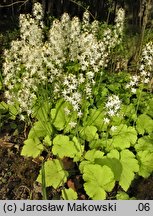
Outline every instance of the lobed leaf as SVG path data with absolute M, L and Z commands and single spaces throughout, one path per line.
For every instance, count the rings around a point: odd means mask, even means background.
M 86 124 L 90 126 L 91 125 L 95 126 L 99 131 L 104 131 L 108 128 L 107 127 L 104 123 L 103 120 L 105 116 L 105 113 L 100 110 L 102 109 L 90 109 L 89 114 L 89 116 L 87 120 Z
M 65 200 L 77 200 L 78 197 L 76 192 L 71 188 L 67 189 L 65 187 L 62 191 L 62 198 Z
M 104 154 L 105 153 L 99 150 L 94 149 L 92 150 L 88 150 L 85 155 L 86 156 L 84 156 L 86 160 L 93 162 L 95 161 L 95 159 L 99 158 L 103 158 Z
M 90 142 L 90 141 L 98 139 L 97 128 L 96 127 L 91 125 L 92 126 L 88 126 L 82 129 L 82 131 L 80 131 L 80 134 L 82 138 Z
M 49 160 L 45 162 L 44 166 L 45 174 L 45 179 L 46 187 L 52 186 L 52 187 L 56 189 L 61 186 L 65 184 L 63 183 L 66 183 L 68 175 L 68 172 L 63 169 L 63 166 L 60 160 L 56 159 L 52 159 L 54 160 Z M 39 183 L 42 183 L 42 170 L 41 169 L 38 177 L 37 180 Z
M 137 133 L 134 127 L 126 127 L 128 126 L 124 124 L 120 124 L 122 125 L 116 126 L 116 130 L 115 131 L 111 131 L 112 139 L 112 144 L 114 147 L 122 150 L 123 149 L 128 148 L 131 146 L 129 145 L 134 145 L 136 143 L 137 137 Z
M 31 139 L 33 138 L 28 138 L 25 142 L 24 140 L 24 145 L 22 149 L 21 154 L 23 156 L 31 157 L 35 158 L 40 155 L 44 148 L 42 144 L 38 138 L 36 136 L 35 138 Z
M 72 141 L 70 141 L 68 136 L 63 135 L 59 134 L 61 135 L 57 135 L 53 140 L 53 146 L 52 151 L 54 155 L 58 155 L 60 158 L 67 157 L 74 158 L 75 161 L 79 160 L 83 153 L 84 148 L 79 142 L 76 137 L 75 138 L 74 136 Z
M 33 127 L 31 129 L 28 135 L 28 138 L 32 138 L 36 137 L 41 138 L 48 136 L 46 135 L 50 136 L 52 133 L 52 128 L 50 122 L 47 122 L 43 123 L 40 121 L 36 122 L 35 122 Z
M 113 188 L 115 184 L 114 176 L 113 173 L 110 168 L 106 166 L 102 166 L 95 164 L 87 164 L 84 168 L 83 178 L 85 182 L 84 184 L 84 188 L 89 197 L 93 199 L 94 200 L 102 200 L 106 199 L 106 192 L 110 192 Z
M 53 125 L 57 128 L 56 129 L 60 131 L 63 130 L 66 132 L 68 132 L 72 129 L 71 128 L 69 124 L 70 121 L 75 122 L 77 121 L 77 113 L 73 111 L 73 112 L 69 112 L 71 113 L 67 115 L 65 111 L 65 108 L 69 109 L 71 111 L 72 109 L 71 105 L 67 102 L 62 101 L 64 100 L 59 100 L 56 105 L 56 108 L 52 109 L 51 111 L 51 115 L 53 122 L 52 121 Z
M 37 118 L 37 120 L 38 120 L 45 123 L 45 122 L 49 120 L 50 116 L 49 117 L 51 106 L 51 105 L 48 101 L 44 101 L 42 105 L 38 106 L 39 105 L 35 105 L 33 109 L 33 117 Z
M 138 142 L 135 146 L 135 148 L 137 152 L 142 151 L 149 150 L 147 151 L 153 152 L 153 135 L 148 135 L 150 136 L 144 136 L 138 139 Z
M 153 119 L 147 115 L 145 114 L 141 114 L 138 118 L 136 124 L 136 126 L 138 133 L 144 135 L 145 132 L 149 134 L 153 132 Z
M 115 158 L 119 160 L 122 166 L 122 170 L 121 175 L 119 180 L 119 184 L 126 192 L 131 184 L 131 183 L 135 176 L 135 172 L 137 172 L 139 171 L 139 167 L 138 162 L 135 158 L 135 156 L 130 150 L 124 149 L 126 150 L 122 150 L 120 153 L 116 150 L 113 150 L 109 153 L 107 155 L 108 158 Z
M 139 151 L 136 156 L 137 156 L 138 162 L 139 160 L 140 167 L 139 172 L 138 172 L 140 176 L 145 177 L 143 178 L 148 178 L 153 171 L 153 152 L 151 152 L 147 150 L 143 151 Z
M 114 158 L 109 158 L 105 157 L 101 159 L 95 159 L 95 163 L 100 165 L 102 166 L 106 165 L 107 166 L 111 169 L 114 174 L 114 179 L 117 181 L 119 181 L 121 176 L 122 170 L 122 165 L 120 161 L 118 159 Z

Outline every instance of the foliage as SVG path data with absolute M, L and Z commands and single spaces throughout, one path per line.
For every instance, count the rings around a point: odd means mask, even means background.
M 63 168 L 63 166 L 60 160 L 56 159 L 52 159 L 54 160 L 49 160 L 44 164 L 45 174 L 46 187 L 51 186 L 53 186 L 55 189 L 59 187 L 65 183 L 67 179 L 68 174 Z M 42 170 L 40 170 L 40 173 L 37 179 L 38 182 L 42 183 Z
M 77 194 L 73 189 L 69 188 L 70 189 L 63 189 L 62 192 L 62 198 L 65 200 L 77 200 Z
M 15 115 L 19 114 L 21 119 L 25 120 L 27 116 L 32 118 L 34 123 L 29 132 L 28 137 L 24 142 L 21 155 L 35 158 L 45 154 L 44 164 L 38 176 L 37 181 L 45 187 L 51 187 L 60 190 L 62 199 L 79 199 L 78 192 L 66 187 L 67 180 L 77 171 L 82 176 L 83 184 L 82 186 L 89 199 L 107 199 L 110 191 L 111 193 L 117 184 L 123 191 L 118 191 L 115 197 L 118 199 L 130 199 L 128 195 L 128 190 L 137 175 L 147 178 L 152 173 L 153 169 L 152 163 L 153 157 L 153 116 L 152 112 L 153 106 L 153 100 L 152 95 L 149 90 L 149 84 L 150 72 L 153 68 L 150 66 L 148 70 L 149 63 L 148 59 L 152 59 L 151 51 L 152 43 L 147 44 L 143 51 L 141 66 L 139 75 L 122 72 L 112 73 L 107 69 L 107 63 L 113 51 L 119 44 L 122 35 L 124 14 L 123 10 L 119 10 L 115 27 L 106 26 L 102 34 L 99 38 L 96 35 L 100 24 L 94 20 L 93 24 L 89 22 L 89 15 L 85 11 L 82 23 L 78 18 L 71 19 L 66 13 L 62 16 L 61 20 L 54 20 L 48 35 L 48 41 L 44 42 L 41 6 L 36 4 L 33 16 L 21 16 L 20 20 L 21 30 L 21 40 L 12 42 L 11 50 L 6 50 L 5 54 L 4 71 L 4 83 L 7 88 L 5 94 L 8 104 L 2 102 L 0 105 L 0 111 L 4 112 L 9 108 Z M 65 166 L 64 161 L 67 158 L 71 160 L 76 170 L 70 168 Z M 144 56 L 145 50 L 149 57 Z M 17 113 L 13 108 L 17 106 Z M 32 32 L 27 31 L 29 27 Z M 18 102 L 16 98 L 20 98 Z
M 101 166 L 97 164 L 88 164 L 84 167 L 83 178 L 85 182 L 84 184 L 84 188 L 89 197 L 95 200 L 101 200 L 106 199 L 106 191 L 109 192 L 112 190 L 115 184 L 114 176 L 113 173 L 109 167 L 104 165 L 105 166 Z

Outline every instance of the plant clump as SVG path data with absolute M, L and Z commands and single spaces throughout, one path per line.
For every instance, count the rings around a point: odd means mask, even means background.
M 97 20 L 90 22 L 88 11 L 85 11 L 82 21 L 77 17 L 72 18 L 65 12 L 60 19 L 54 20 L 45 40 L 44 33 L 43 15 L 41 5 L 37 3 L 34 5 L 33 14 L 20 15 L 20 37 L 17 41 L 12 41 L 10 49 L 4 51 L 3 77 L 4 75 L 5 95 L 7 102 L 0 103 L 0 108 L 4 113 L 8 109 L 15 117 L 19 114 L 22 121 L 28 116 L 34 120 L 21 152 L 21 156 L 36 158 L 43 156 L 43 162 L 37 180 L 42 185 L 44 197 L 46 200 L 46 187 L 51 187 L 60 192 L 62 199 L 79 199 L 79 193 L 73 184 L 72 188 L 69 183 L 76 173 L 79 173 L 79 181 L 83 182 L 82 189 L 86 199 L 107 199 L 117 184 L 118 191 L 110 198 L 119 199 L 124 198 L 129 199 L 128 190 L 136 176 L 149 177 L 153 170 L 153 165 L 152 161 L 153 157 L 153 98 L 148 89 L 152 71 L 152 53 L 153 47 L 151 42 L 144 46 L 142 52 L 140 68 L 138 74 L 129 74 L 128 72 L 110 73 L 107 66 L 113 49 L 117 47 L 122 39 L 124 23 L 124 9 L 118 9 L 114 27 L 106 26 L 103 29 L 103 34 L 99 38 L 100 24 Z M 72 162 L 66 164 L 63 162 L 68 159 Z

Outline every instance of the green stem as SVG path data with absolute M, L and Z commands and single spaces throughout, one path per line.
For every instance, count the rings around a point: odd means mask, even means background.
M 47 200 L 46 186 L 46 182 L 45 173 L 44 162 L 42 162 L 42 190 L 43 196 L 43 200 Z

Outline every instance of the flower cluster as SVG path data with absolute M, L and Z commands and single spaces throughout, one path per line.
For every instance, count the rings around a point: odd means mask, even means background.
M 118 112 L 120 108 L 121 104 L 121 101 L 117 95 L 112 95 L 110 96 L 109 96 L 106 105 L 105 103 L 105 107 L 107 111 L 107 115 L 110 117 L 111 117 L 115 116 Z M 106 119 L 105 120 L 106 122 Z
M 5 93 L 6 98 L 8 99 L 8 103 L 18 103 L 20 106 L 20 112 L 26 111 L 29 114 L 31 114 L 31 108 L 36 98 L 39 83 L 44 83 L 47 78 L 43 66 L 42 56 L 41 56 L 43 44 L 42 42 L 43 38 L 42 21 L 41 22 L 42 14 L 42 10 L 39 4 L 35 4 L 33 13 L 35 14 L 35 18 L 34 18 L 28 14 L 26 15 L 20 15 L 20 39 L 16 40 L 17 41 L 12 41 L 10 50 L 5 50 L 4 54 L 5 60 L 3 67 L 3 73 L 5 77 L 4 82 L 7 89 Z
M 131 89 L 131 92 L 135 94 L 136 92 L 136 90 L 140 83 L 147 84 L 149 83 L 152 77 L 151 76 L 151 75 L 153 71 L 153 42 L 150 42 L 146 44 L 142 50 L 141 60 L 139 70 L 139 75 L 133 75 L 130 77 L 130 81 L 126 86 L 126 88 Z
M 123 31 L 124 25 L 125 11 L 121 8 L 120 8 L 117 13 L 117 15 L 115 21 L 116 24 L 112 30 L 108 28 L 108 29 L 105 30 L 103 35 L 104 39 L 103 40 L 105 44 L 107 44 L 109 50 L 113 47 L 120 43 L 122 38 Z
M 142 82 L 146 84 L 149 83 L 149 82 L 151 78 L 151 74 L 153 71 L 153 43 L 151 40 L 150 42 L 146 44 L 142 51 L 142 54 L 140 67 L 139 69 Z
M 127 86 L 124 86 L 128 89 L 131 89 L 131 91 L 134 95 L 136 93 L 136 89 L 139 83 L 140 77 L 141 76 L 136 75 L 132 75 L 130 78 L 130 82 L 125 85 Z
M 9 103 L 18 102 L 21 112 L 25 111 L 29 114 L 31 114 L 33 105 L 41 93 L 40 89 L 48 89 L 48 98 L 56 100 L 62 97 L 72 105 L 74 110 L 78 112 L 78 117 L 82 116 L 81 107 L 84 98 L 85 99 L 92 97 L 92 89 L 96 82 L 97 73 L 101 72 L 101 69 L 107 66 L 108 56 L 111 48 L 117 44 L 121 34 L 124 16 L 123 10 L 119 10 L 116 20 L 116 24 L 113 30 L 107 28 L 105 32 L 102 40 L 98 40 L 96 36 L 99 26 L 99 21 L 89 22 L 89 13 L 85 11 L 82 23 L 78 17 L 71 18 L 68 14 L 64 13 L 60 20 L 55 19 L 48 33 L 48 40 L 44 42 L 42 16 L 43 18 L 42 8 L 40 4 L 36 3 L 33 9 L 33 15 L 20 15 L 20 39 L 12 42 L 10 50 L 6 50 L 4 54 L 5 60 L 3 67 L 4 75 L 4 83 L 6 87 L 6 91 L 5 95 Z M 111 116 L 111 110 L 109 110 L 110 114 Z

